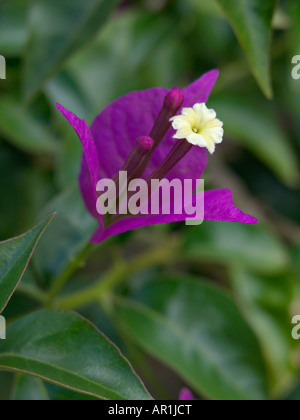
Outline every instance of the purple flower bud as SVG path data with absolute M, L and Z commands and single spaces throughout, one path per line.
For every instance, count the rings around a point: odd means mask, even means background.
M 170 90 L 168 94 L 166 96 L 164 102 L 164 106 L 168 108 L 169 111 L 173 114 L 174 114 L 182 107 L 184 100 L 184 95 L 182 90 L 175 87 L 174 88 Z
M 137 178 L 141 176 L 144 170 L 145 166 L 145 161 L 150 153 L 154 145 L 154 141 L 151 137 L 147 136 L 142 136 L 137 139 L 135 146 L 131 151 L 122 167 L 121 171 L 127 171 L 128 182 L 135 178 Z M 117 189 L 119 188 L 119 177 L 117 173 L 113 179 L 116 185 Z
M 152 149 L 154 144 L 154 140 L 151 137 L 147 136 L 141 136 L 143 137 L 139 137 L 136 142 L 136 149 L 139 154 L 143 156 L 147 155 Z

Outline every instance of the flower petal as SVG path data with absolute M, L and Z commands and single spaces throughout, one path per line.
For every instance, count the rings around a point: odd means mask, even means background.
M 78 136 L 82 144 L 84 152 L 84 158 L 82 162 L 82 168 L 80 178 L 80 185 L 82 194 L 86 205 L 88 209 L 96 218 L 100 220 L 100 221 L 103 228 L 103 219 L 96 211 L 97 194 L 96 189 L 97 184 L 101 178 L 99 168 L 100 168 L 97 151 L 92 134 L 85 120 L 81 120 L 74 114 L 66 109 L 62 105 L 56 104 L 58 109 L 74 129 Z
M 169 90 L 161 88 L 155 88 L 147 90 L 132 92 L 123 97 L 116 100 L 101 112 L 93 123 L 90 130 L 86 123 L 58 104 L 58 108 L 75 129 L 83 145 L 85 158 L 82 163 L 80 177 L 80 188 L 87 207 L 95 217 L 96 199 L 94 186 L 101 178 L 111 178 L 119 172 L 133 147 L 138 137 L 149 134 L 160 111 L 165 97 Z M 200 179 L 207 165 L 207 155 L 205 149 L 195 148 L 190 152 L 168 174 L 167 179 Z M 218 71 L 214 70 L 203 76 L 184 90 L 185 98 L 184 107 L 191 107 L 197 102 L 206 102 L 218 76 Z M 161 163 L 173 146 L 174 142 L 173 135 L 175 130 L 171 129 L 161 144 L 153 154 L 146 175 L 154 171 Z M 88 180 L 91 179 L 91 186 Z
M 244 213 L 233 204 L 232 197 L 232 191 L 225 189 L 223 190 L 216 190 L 206 191 L 204 194 L 204 220 L 210 220 L 236 222 L 248 224 L 254 224 L 258 222 L 255 218 Z M 167 215 L 154 215 L 127 217 L 115 223 L 103 231 L 104 230 L 99 229 L 92 238 L 91 242 L 96 243 L 100 243 L 109 237 L 147 226 L 153 225 L 183 221 L 191 217 L 187 214 L 173 214 Z M 203 193 L 198 193 L 197 197 L 201 199 L 203 198 Z M 193 196 L 193 200 L 195 200 L 195 196 Z
M 111 178 L 119 171 L 134 145 L 137 138 L 143 135 L 149 135 L 155 121 L 162 107 L 165 96 L 169 89 L 157 88 L 142 91 L 132 92 L 118 99 L 111 104 L 100 113 L 93 123 L 91 129 L 97 147 L 102 176 L 104 177 Z M 204 150 L 193 150 L 193 151 L 183 158 L 169 174 L 168 179 L 178 178 L 181 179 L 187 178 L 192 179 L 196 179 L 201 177 L 207 165 L 207 156 Z M 191 85 L 184 89 L 185 98 L 184 105 L 186 108 L 192 106 L 197 102 L 206 102 L 218 76 L 218 71 L 214 70 L 203 76 Z M 172 129 L 152 156 L 147 173 L 150 173 L 159 166 L 174 144 L 174 140 L 172 136 L 173 129 Z
M 108 106 L 97 116 L 92 125 L 91 130 L 97 147 L 102 176 L 106 178 L 113 178 L 120 170 L 139 137 L 145 135 L 149 135 L 153 126 L 155 120 L 162 106 L 164 98 L 168 91 L 167 89 L 155 88 L 152 89 L 130 93 L 118 99 Z M 167 153 L 163 145 L 164 152 Z
M 236 222 L 248 224 L 255 224 L 259 222 L 252 216 L 245 214 L 234 205 L 232 192 L 228 189 L 224 189 L 222 190 L 212 190 L 205 192 L 205 220 L 226 221 L 232 222 Z
M 182 389 L 180 393 L 179 400 L 187 401 L 191 400 L 195 400 L 195 399 L 191 391 L 186 388 Z

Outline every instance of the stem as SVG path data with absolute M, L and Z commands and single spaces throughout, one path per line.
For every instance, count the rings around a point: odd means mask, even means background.
M 150 183 L 152 179 L 159 180 L 161 181 L 177 164 L 192 148 L 194 146 L 185 140 L 177 140 L 173 147 L 169 153 L 159 167 L 151 174 L 149 176 L 146 180 Z
M 73 260 L 64 271 L 54 279 L 53 283 L 48 294 L 48 298 L 46 302 L 46 306 L 51 306 L 54 299 L 64 286 L 75 271 L 80 268 L 86 259 L 95 248 L 95 245 L 89 243 L 85 247 L 74 261 Z
M 101 279 L 93 285 L 83 290 L 58 299 L 53 302 L 53 306 L 58 309 L 77 309 L 90 303 L 98 301 L 101 296 L 115 288 L 129 276 L 134 273 L 143 269 L 159 264 L 163 264 L 169 261 L 175 257 L 176 259 L 176 251 L 178 248 L 178 241 L 170 241 L 167 243 L 160 247 L 142 254 L 136 259 L 128 262 L 122 261 L 118 263 L 109 271 L 105 277 Z
M 45 303 L 45 302 L 47 299 L 47 294 L 43 291 L 33 285 L 31 285 L 24 283 L 20 283 L 17 289 L 17 292 L 21 293 L 41 303 Z

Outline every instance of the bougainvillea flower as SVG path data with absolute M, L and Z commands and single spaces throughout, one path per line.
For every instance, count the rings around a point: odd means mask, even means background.
M 200 104 L 196 104 L 191 108 L 185 108 L 182 110 L 182 114 L 171 118 L 172 126 L 176 131 L 176 133 L 173 137 L 177 139 L 185 139 L 193 145 L 197 145 L 200 147 L 206 147 L 211 154 L 213 154 L 215 150 L 216 144 L 220 144 L 223 140 L 224 131 L 222 122 L 216 118 L 216 112 L 207 108 L 205 103 Z
M 182 389 L 180 393 L 179 400 L 187 401 L 192 400 L 196 400 L 191 392 L 191 391 L 186 388 Z
M 85 121 L 58 104 L 58 109 L 74 128 L 81 141 L 84 151 L 79 178 L 80 189 L 87 209 L 99 222 L 99 228 L 92 238 L 91 242 L 98 243 L 113 235 L 150 225 L 180 221 L 184 221 L 189 217 L 189 213 L 176 214 L 173 210 L 172 214 L 127 215 L 106 220 L 97 210 L 98 195 L 96 189 L 97 183 L 102 179 L 115 179 L 120 170 L 129 170 L 129 175 L 148 180 L 152 178 L 166 179 L 170 181 L 178 179 L 183 182 L 187 179 L 195 181 L 200 180 L 207 165 L 207 147 L 212 153 L 216 143 L 220 143 L 223 130 L 220 121 L 215 119 L 215 113 L 201 105 L 194 107 L 195 117 L 198 122 L 194 132 L 197 137 L 192 137 L 190 143 L 184 139 L 176 141 L 176 130 L 172 125 L 176 124 L 174 118 L 187 108 L 191 108 L 198 104 L 205 104 L 218 76 L 218 71 L 214 70 L 207 73 L 183 90 L 175 88 L 170 91 L 163 88 L 155 88 L 142 91 L 132 92 L 118 99 L 104 109 L 96 118 L 90 128 Z M 204 192 L 204 219 L 246 223 L 250 224 L 257 223 L 256 219 L 243 213 L 233 204 L 231 191 L 226 189 L 208 191 Z M 197 118 L 199 107 L 205 110 L 204 127 Z M 196 142 L 199 146 L 192 146 Z M 197 193 L 193 196 L 197 200 Z M 186 120 L 191 121 L 193 116 Z

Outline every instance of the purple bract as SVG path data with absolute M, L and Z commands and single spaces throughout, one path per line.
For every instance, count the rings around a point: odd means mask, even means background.
M 137 139 L 144 138 L 146 147 L 150 150 L 152 146 L 149 136 L 154 139 L 154 146 L 140 166 L 143 170 L 141 177 L 145 179 L 151 174 L 158 172 L 176 143 L 173 137 L 174 131 L 169 122 L 170 118 L 178 113 L 181 107 L 191 107 L 196 103 L 206 103 L 218 76 L 218 70 L 212 70 L 181 91 L 175 88 L 171 91 L 161 88 L 155 88 L 142 91 L 132 92 L 123 97 L 116 100 L 102 111 L 96 118 L 90 127 L 82 120 L 60 105 L 56 106 L 76 131 L 81 141 L 84 152 L 79 179 L 80 189 L 88 211 L 99 221 L 99 228 L 92 238 L 91 242 L 98 243 L 113 235 L 150 225 L 186 220 L 186 214 L 124 216 L 108 223 L 97 213 L 96 204 L 98 198 L 96 188 L 98 181 L 105 178 L 114 179 L 126 162 L 130 164 L 130 157 L 136 158 L 134 149 L 142 153 L 143 149 L 136 143 Z M 258 222 L 255 218 L 245 214 L 233 205 L 231 191 L 226 189 L 206 191 L 204 195 L 205 199 L 205 220 L 217 220 L 252 224 Z M 207 154 L 206 149 L 194 146 L 191 150 L 187 149 L 169 166 L 163 177 L 169 180 L 178 179 L 182 181 L 186 179 L 196 180 L 201 178 L 207 165 Z M 179 99 L 183 92 L 182 100 Z

